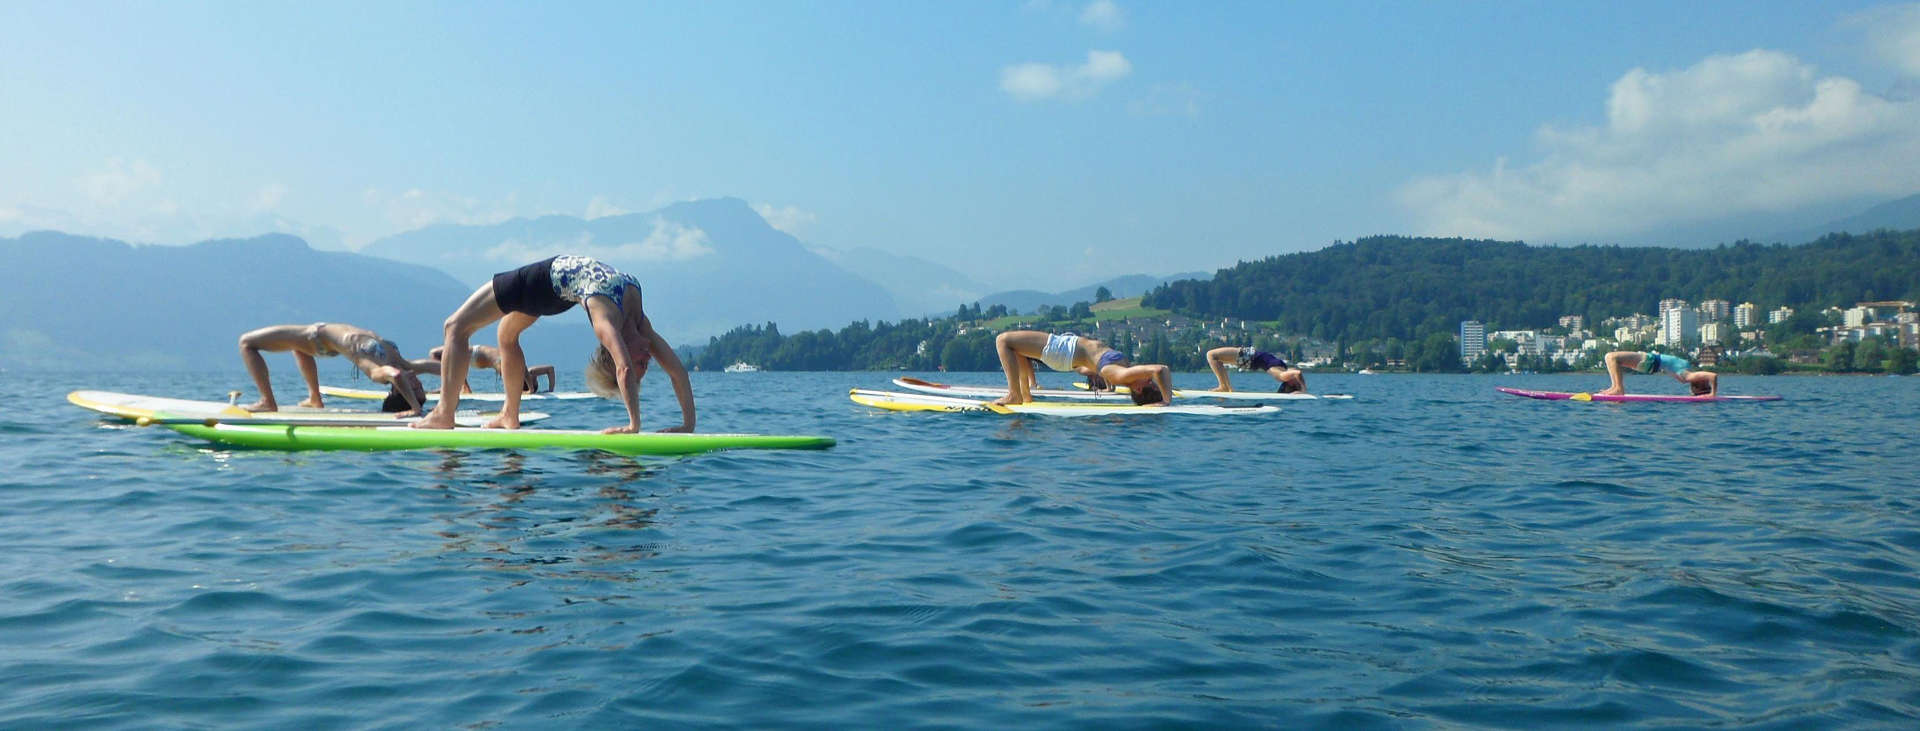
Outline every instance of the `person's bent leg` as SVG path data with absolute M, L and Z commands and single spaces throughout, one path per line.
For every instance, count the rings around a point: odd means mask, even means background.
M 301 407 L 322 408 L 323 403 L 318 380 L 317 364 L 313 356 L 303 352 L 296 351 L 294 355 L 297 365 L 308 388 L 308 397 L 299 403 Z
M 1624 394 L 1624 378 L 1623 369 L 1637 367 L 1640 362 L 1641 354 L 1633 351 L 1615 351 L 1609 353 L 1604 357 L 1610 379 L 1610 386 L 1600 393 L 1608 395 L 1619 395 Z
M 261 397 L 258 401 L 242 408 L 250 412 L 268 412 L 277 411 L 277 405 L 272 388 L 268 369 L 259 348 L 264 330 L 256 330 L 242 335 L 238 342 L 240 356 Z
M 1233 390 L 1226 367 L 1226 361 L 1237 358 L 1240 348 L 1228 346 L 1210 350 L 1207 354 L 1208 365 L 1218 381 L 1217 387 L 1211 390 L 1222 392 L 1229 392 Z
M 520 425 L 519 414 L 522 394 L 520 389 L 508 387 L 509 383 L 524 384 L 526 378 L 524 352 L 519 342 L 520 333 L 538 318 L 522 313 L 512 313 L 504 316 L 497 327 L 499 350 L 499 358 L 495 364 L 501 376 L 505 401 L 499 414 L 486 425 L 490 428 L 518 429 Z
M 1007 395 L 993 401 L 998 404 L 1016 404 L 1025 402 L 1024 388 L 1025 384 L 1019 369 L 1025 360 L 1016 351 L 1013 345 L 1015 332 L 1000 333 L 995 340 L 997 356 L 1002 366 L 1007 385 Z
M 492 282 L 485 283 L 443 323 L 444 338 L 441 363 L 441 395 L 434 409 L 412 425 L 416 428 L 449 429 L 454 426 L 454 417 L 460 401 L 459 390 L 447 385 L 465 383 L 472 353 L 470 339 L 474 332 L 504 316 L 494 297 Z

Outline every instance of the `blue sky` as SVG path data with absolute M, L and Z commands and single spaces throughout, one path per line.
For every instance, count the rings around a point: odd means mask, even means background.
M 600 216 L 702 197 L 739 196 L 809 243 L 844 249 L 865 246 L 940 261 L 993 286 L 1065 289 L 1110 275 L 1204 270 L 1376 233 L 1486 236 L 1543 242 L 1641 241 L 1678 226 L 1901 197 L 1920 186 L 1920 4 L 1768 2 L 1450 3 L 893 2 L 521 3 L 0 3 L 0 236 L 43 227 L 165 244 L 283 229 L 341 248 L 436 222 L 484 222 L 549 213 Z

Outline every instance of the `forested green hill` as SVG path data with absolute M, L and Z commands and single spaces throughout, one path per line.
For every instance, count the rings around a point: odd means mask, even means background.
M 1764 308 L 1848 306 L 1860 301 L 1895 299 L 1920 300 L 1920 230 L 1851 235 L 1837 234 L 1797 246 L 1740 243 L 1702 250 L 1608 246 L 1536 247 L 1514 242 L 1384 236 L 1337 244 L 1318 251 L 1275 256 L 1221 270 L 1210 280 L 1185 280 L 1162 286 L 1147 295 L 1142 304 L 1204 318 L 1227 317 L 1276 321 L 1281 329 L 1323 340 L 1414 339 L 1436 332 L 1453 332 L 1462 320 L 1481 320 L 1491 329 L 1551 326 L 1560 315 L 1583 314 L 1591 324 L 1618 315 L 1655 312 L 1659 299 L 1675 297 L 1697 303 L 1705 298 L 1754 303 Z

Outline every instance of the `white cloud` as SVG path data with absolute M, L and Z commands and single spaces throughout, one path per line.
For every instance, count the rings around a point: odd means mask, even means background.
M 707 234 L 701 229 L 672 222 L 657 217 L 652 221 L 653 229 L 641 241 L 604 244 L 596 242 L 590 233 L 583 233 L 571 239 L 554 241 L 531 242 L 509 239 L 489 248 L 483 255 L 490 260 L 507 263 L 532 261 L 560 254 L 578 254 L 624 265 L 640 263 L 686 261 L 715 253 Z
M 812 213 L 791 205 L 779 209 L 771 204 L 762 203 L 751 206 L 771 227 L 798 238 L 802 229 L 816 221 L 818 217 Z
M 1021 101 L 1037 101 L 1057 98 L 1069 100 L 1078 100 L 1091 97 L 1105 86 L 1130 74 L 1133 66 L 1120 52 L 1090 50 L 1085 63 L 1074 67 L 1058 66 L 1040 63 L 1025 63 L 1004 67 L 1001 72 L 1001 89 Z
M 289 191 L 288 186 L 280 183 L 271 183 L 261 188 L 256 194 L 253 209 L 257 212 L 270 211 L 278 208 Z
M 139 192 L 158 186 L 162 179 L 160 172 L 146 161 L 138 159 L 128 161 L 122 158 L 115 157 L 107 160 L 107 170 L 83 175 L 78 182 L 79 189 L 89 201 L 96 205 L 107 206 L 117 206 Z
M 1601 239 L 1655 228 L 1865 197 L 1909 195 L 1920 185 L 1920 102 L 1899 102 L 1866 93 L 1856 81 L 1842 77 L 1819 77 L 1812 67 L 1785 53 L 1758 50 L 1736 55 L 1712 56 L 1686 69 L 1668 72 L 1630 71 L 1611 86 L 1604 126 L 1563 129 L 1542 126 L 1535 139 L 1543 154 L 1537 161 L 1516 168 L 1500 157 L 1490 170 L 1418 178 L 1396 191 L 1399 201 L 1412 215 L 1419 233 L 1541 240 Z
M 1112 32 L 1125 26 L 1125 19 L 1123 11 L 1114 3 L 1110 0 L 1095 0 L 1084 7 L 1079 16 L 1079 21 L 1083 24 L 1104 31 Z
M 589 202 L 584 216 L 590 220 L 604 217 L 622 215 L 631 212 L 613 203 L 606 196 L 594 196 Z
M 396 194 L 390 194 L 374 187 L 363 192 L 363 198 L 369 206 L 384 209 L 388 222 L 400 231 L 408 231 L 439 223 L 485 225 L 503 222 L 517 215 L 517 195 L 509 194 L 504 200 L 484 201 L 470 197 L 415 188 Z
M 1877 58 L 1910 77 L 1920 77 L 1920 3 L 1877 7 L 1849 16 L 1842 21 L 1842 27 L 1863 32 L 1867 47 Z

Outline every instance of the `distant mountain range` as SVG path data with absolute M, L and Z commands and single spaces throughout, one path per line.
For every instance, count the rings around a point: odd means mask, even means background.
M 1091 301 L 1098 286 L 1107 286 L 1116 297 L 1136 296 L 1173 279 L 1207 276 L 1199 273 L 1162 277 L 1135 274 L 1057 294 L 1023 290 L 997 293 L 944 265 L 866 247 L 846 251 L 810 246 L 770 226 L 744 200 L 723 198 L 673 204 L 654 211 L 591 219 L 557 215 L 485 225 L 437 225 L 377 240 L 360 253 L 438 268 L 476 286 L 496 272 L 562 252 L 595 256 L 641 279 L 655 326 L 674 343 L 695 345 L 739 325 L 775 322 L 785 331 L 840 327 L 852 321 L 950 314 L 962 303 L 1003 304 L 1025 313 L 1044 305 Z
M 15 264 L 0 303 L 0 363 L 90 369 L 205 367 L 212 362 L 239 366 L 236 341 L 241 333 L 264 325 L 332 321 L 368 327 L 397 342 L 409 357 L 421 357 L 440 340 L 441 322 L 468 293 L 468 288 L 439 270 L 348 253 L 315 251 L 297 237 L 275 234 L 248 239 L 214 240 L 188 246 L 135 246 L 123 242 L 51 232 L 33 232 L 14 239 L 0 239 L 0 258 Z
M 1841 232 L 1863 234 L 1882 229 L 1895 230 L 1907 230 L 1920 228 L 1920 193 L 1874 206 L 1859 214 L 1832 221 L 1824 225 L 1786 233 L 1774 238 L 1773 241 L 1795 243 L 1813 240 L 1829 233 Z
M 1159 277 L 1144 275 L 1129 275 L 1058 293 L 1047 293 L 1031 290 L 1016 290 L 989 295 L 977 301 L 985 308 L 1004 304 L 1012 311 L 1025 313 L 1032 312 L 1043 306 L 1069 306 L 1077 302 L 1095 302 L 1098 289 L 1105 286 L 1114 299 L 1139 296 L 1170 282 L 1189 279 L 1208 279 L 1212 275 L 1202 272 L 1191 272 Z
M 234 342 L 243 331 L 268 324 L 341 320 L 374 329 L 397 341 L 408 354 L 422 354 L 439 341 L 441 320 L 493 273 L 557 253 L 593 254 L 640 277 L 653 321 L 677 346 L 696 346 L 739 325 L 775 322 L 786 332 L 840 327 L 852 321 L 947 315 L 962 304 L 1004 305 L 1018 312 L 1094 299 L 1100 285 L 1119 298 L 1141 295 L 1174 281 L 1216 279 L 1201 272 L 1164 276 L 1132 275 L 1056 293 L 1022 290 L 988 293 L 987 287 L 941 264 L 867 248 L 840 251 L 810 246 L 770 226 L 742 200 L 727 198 L 674 204 L 654 211 L 593 219 L 554 215 L 487 225 L 438 225 L 381 239 L 357 253 L 317 250 L 295 236 L 279 234 L 204 242 L 188 246 L 152 246 L 45 231 L 0 240 L 0 255 L 19 266 L 0 300 L 0 365 L 198 367 L 237 360 Z M 584 317 L 563 317 L 524 336 L 532 360 L 575 370 L 595 341 Z M 1804 242 L 1832 230 L 1920 229 L 1920 194 L 1889 202 L 1798 236 Z M 58 270 L 38 271 L 25 262 L 64 262 Z M 309 229 L 335 245 L 324 228 Z
M 656 328 L 674 344 L 702 344 L 707 337 L 741 324 L 776 320 L 791 331 L 835 325 L 898 311 L 888 291 L 814 254 L 795 238 L 770 226 L 742 200 L 730 198 L 677 203 L 654 211 L 590 219 L 557 215 L 485 225 L 438 225 L 377 240 L 360 253 L 441 269 L 474 288 L 498 272 L 557 254 L 590 255 L 637 277 L 642 284 L 645 306 Z
M 890 314 L 873 313 L 890 319 L 905 316 L 915 317 L 953 312 L 959 305 L 979 301 L 989 291 L 988 287 L 948 267 L 916 257 L 891 253 L 865 247 L 842 251 L 821 247 L 812 250 L 837 265 L 888 290 L 898 305 L 898 312 Z

